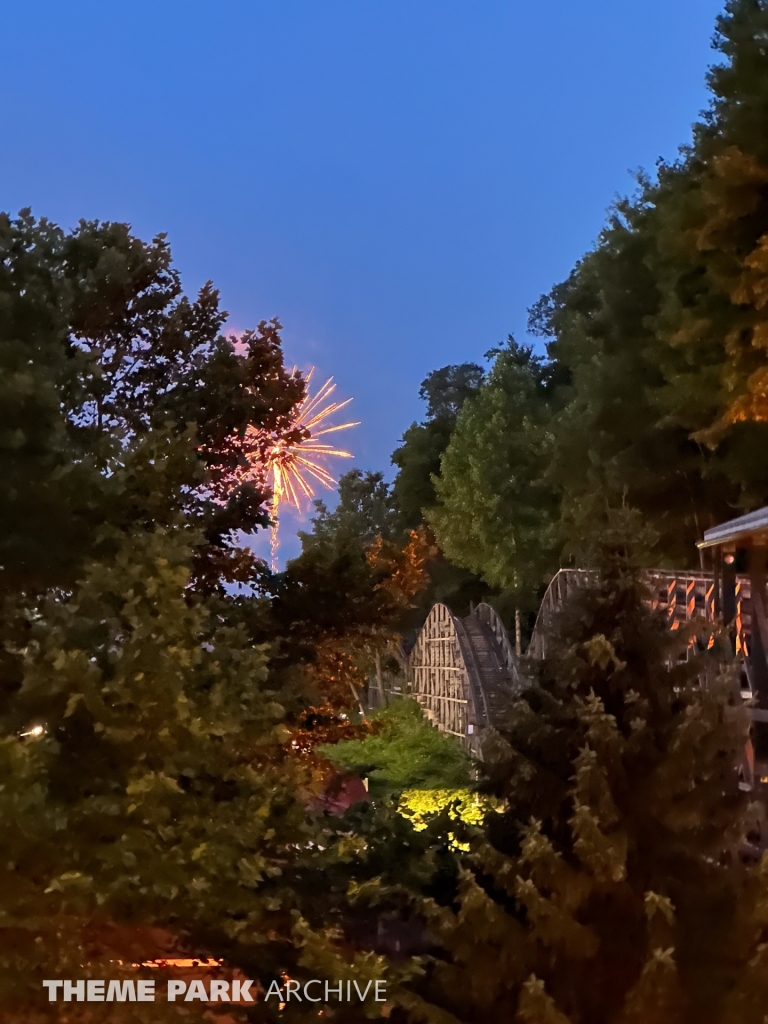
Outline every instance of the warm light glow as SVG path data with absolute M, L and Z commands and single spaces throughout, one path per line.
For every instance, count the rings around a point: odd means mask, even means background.
M 271 568 L 276 572 L 279 543 L 279 514 L 281 505 L 289 505 L 301 513 L 303 501 L 313 499 L 317 482 L 331 490 L 337 482 L 322 462 L 329 458 L 351 458 L 352 454 L 318 439 L 327 435 L 356 426 L 359 422 L 348 422 L 336 425 L 328 425 L 329 418 L 347 406 L 352 399 L 341 402 L 328 402 L 336 387 L 330 377 L 312 397 L 309 388 L 314 369 L 306 377 L 307 390 L 303 401 L 298 405 L 295 416 L 286 432 L 304 431 L 305 436 L 297 441 L 286 440 L 284 436 L 277 437 L 263 430 L 251 428 L 247 439 L 253 443 L 256 454 L 252 458 L 252 474 L 272 489 L 271 516 L 274 524 L 271 533 Z
M 201 968 L 209 969 L 223 966 L 223 961 L 218 959 L 208 958 L 162 958 L 154 960 L 144 961 L 140 963 L 135 963 L 130 966 L 137 969 L 142 967 L 151 969 L 180 968 L 184 969 Z
M 27 730 L 19 734 L 22 737 L 39 737 L 43 735 L 45 731 L 44 726 L 38 724 Z

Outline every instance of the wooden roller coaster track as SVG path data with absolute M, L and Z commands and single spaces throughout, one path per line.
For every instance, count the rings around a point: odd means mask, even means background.
M 420 704 L 426 717 L 439 729 L 458 737 L 473 756 L 481 758 L 484 733 L 501 723 L 511 700 L 526 685 L 523 668 L 501 619 L 490 605 L 482 603 L 464 618 L 454 615 L 445 604 L 436 604 L 431 610 L 406 663 L 406 688 Z M 646 581 L 651 593 L 651 606 L 667 615 L 670 629 L 675 630 L 696 617 L 713 622 L 717 618 L 713 576 L 700 572 L 680 573 L 656 570 L 647 572 Z M 555 616 L 574 590 L 587 584 L 595 575 L 587 571 L 563 569 L 552 579 L 541 604 L 525 659 L 539 659 L 547 657 Z M 749 577 L 736 578 L 735 630 L 737 654 L 747 655 L 751 632 Z

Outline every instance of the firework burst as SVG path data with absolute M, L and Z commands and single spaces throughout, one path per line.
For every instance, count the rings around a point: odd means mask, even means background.
M 255 428 L 250 431 L 248 440 L 254 453 L 250 458 L 252 475 L 272 490 L 270 512 L 273 523 L 271 530 L 271 568 L 276 572 L 279 543 L 279 517 L 281 505 L 291 506 L 301 513 L 303 504 L 314 498 L 317 483 L 330 490 L 338 483 L 323 463 L 330 458 L 351 458 L 352 454 L 320 439 L 325 436 L 357 426 L 359 421 L 331 425 L 329 419 L 350 404 L 352 399 L 340 402 L 329 401 L 336 387 L 330 377 L 313 396 L 309 391 L 314 367 L 306 377 L 306 393 L 289 425 L 279 435 Z

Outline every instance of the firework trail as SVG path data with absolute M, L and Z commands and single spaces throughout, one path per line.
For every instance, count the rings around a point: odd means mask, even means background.
M 314 367 L 306 377 L 307 390 L 304 399 L 297 407 L 294 417 L 280 436 L 255 428 L 249 429 L 248 440 L 254 446 L 256 454 L 250 457 L 253 475 L 270 487 L 273 495 L 270 508 L 273 525 L 271 529 L 270 555 L 272 571 L 276 571 L 279 545 L 279 515 L 281 506 L 288 505 L 302 512 L 302 501 L 314 498 L 317 482 L 327 489 L 332 489 L 337 482 L 323 463 L 330 458 L 351 458 L 352 454 L 320 439 L 326 436 L 358 425 L 359 421 L 330 425 L 329 419 L 347 406 L 353 399 L 340 402 L 329 401 L 336 387 L 331 376 L 313 396 L 309 391 Z M 300 439 L 292 441 L 282 435 L 294 436 L 298 434 Z

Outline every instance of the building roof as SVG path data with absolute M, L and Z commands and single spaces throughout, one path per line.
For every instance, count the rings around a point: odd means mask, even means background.
M 749 540 L 753 542 L 759 541 L 768 545 L 768 506 L 762 508 L 705 531 L 703 541 L 698 542 L 698 548 L 705 548 Z

